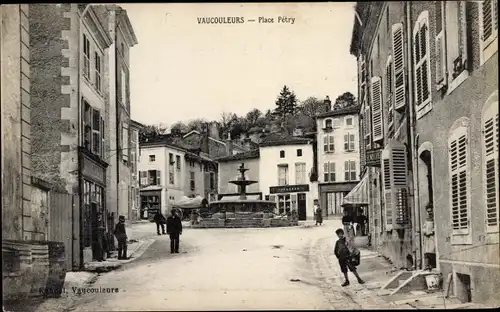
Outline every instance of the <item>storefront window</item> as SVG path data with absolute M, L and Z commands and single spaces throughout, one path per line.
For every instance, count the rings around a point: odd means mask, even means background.
M 284 214 L 291 211 L 291 199 L 289 194 L 285 194 L 287 195 L 278 195 L 278 200 L 279 214 Z

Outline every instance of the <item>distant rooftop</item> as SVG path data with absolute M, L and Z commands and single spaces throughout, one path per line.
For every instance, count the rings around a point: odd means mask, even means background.
M 323 118 L 337 116 L 345 115 L 350 114 L 358 114 L 360 110 L 361 105 L 355 105 L 357 106 L 352 106 L 340 109 L 330 111 L 317 115 L 317 118 Z
M 306 138 L 294 136 L 287 134 L 274 133 L 265 138 L 260 144 L 260 147 L 274 146 L 291 145 L 309 144 L 312 140 Z
M 260 154 L 259 149 L 255 149 L 249 151 L 243 152 L 233 155 L 226 156 L 215 159 L 215 161 L 220 162 L 224 162 L 237 161 L 242 160 L 259 158 Z

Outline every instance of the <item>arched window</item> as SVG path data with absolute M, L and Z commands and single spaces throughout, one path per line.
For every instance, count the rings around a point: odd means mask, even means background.
M 332 119 L 326 119 L 325 122 L 325 128 L 332 128 Z
M 452 243 L 462 244 L 466 243 L 470 243 L 471 234 L 470 193 L 470 155 L 469 132 L 470 127 L 468 118 L 462 117 L 454 123 L 449 135 L 448 144 L 449 176 L 449 193 L 452 233 L 455 239 L 452 238 Z
M 498 154 L 499 150 L 499 129 L 498 98 L 498 90 L 486 102 L 482 112 L 482 147 L 483 151 L 482 172 L 482 177 L 484 193 L 485 207 L 485 220 L 487 233 L 496 233 L 498 237 L 499 227 L 499 186 L 500 182 L 499 162 Z

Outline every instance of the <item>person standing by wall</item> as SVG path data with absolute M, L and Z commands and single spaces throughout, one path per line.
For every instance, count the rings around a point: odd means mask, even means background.
M 126 233 L 125 222 L 125 217 L 122 215 L 119 216 L 119 221 L 116 225 L 115 228 L 114 233 L 118 241 L 118 259 L 121 260 L 125 260 L 129 259 L 127 256 L 127 240 L 128 238 Z
M 160 210 L 157 210 L 155 216 L 154 215 L 154 220 L 156 224 L 157 230 L 157 235 L 166 234 L 165 227 L 166 220 Z M 160 229 L 161 227 L 161 231 L 160 233 Z
M 172 215 L 167 218 L 167 234 L 169 234 L 170 238 L 170 245 L 171 253 L 179 253 L 180 237 L 182 233 L 182 223 L 177 211 L 174 209 L 172 209 L 171 214 Z
M 436 254 L 435 237 L 434 222 L 433 215 L 434 217 L 433 209 L 433 205 L 434 204 L 430 203 L 426 205 L 427 217 L 425 222 L 423 231 L 424 249 L 425 265 L 425 269 L 429 271 L 436 267 Z

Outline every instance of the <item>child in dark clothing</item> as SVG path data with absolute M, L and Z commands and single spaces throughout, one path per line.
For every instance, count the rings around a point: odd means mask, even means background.
M 337 234 L 338 238 L 335 245 L 334 252 L 338 259 L 341 270 L 345 278 L 345 282 L 340 286 L 344 287 L 349 285 L 348 270 L 352 272 L 355 276 L 360 284 L 364 284 L 364 282 L 359 276 L 357 272 L 356 267 L 352 260 L 352 256 L 348 248 L 346 243 L 346 239 L 344 235 L 344 231 L 341 229 L 337 229 L 335 233 Z
M 126 260 L 128 259 L 127 254 L 127 236 L 125 226 L 125 217 L 121 215 L 120 217 L 119 215 L 119 221 L 116 225 L 115 227 L 114 234 L 116 237 L 118 241 L 118 259 L 121 260 Z

